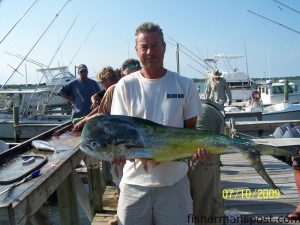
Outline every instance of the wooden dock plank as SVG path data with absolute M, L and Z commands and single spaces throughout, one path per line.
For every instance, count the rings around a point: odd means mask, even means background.
M 293 170 L 290 166 L 271 156 L 263 156 L 262 161 L 265 166 L 267 172 L 273 180 L 282 190 L 285 194 L 281 194 L 279 199 L 260 199 L 256 196 L 252 199 L 247 199 L 244 194 L 242 198 L 241 190 L 245 191 L 248 188 L 253 191 L 256 189 L 271 189 L 267 183 L 266 183 L 240 154 L 232 154 L 228 155 L 223 155 L 221 158 L 222 164 L 221 171 L 222 189 L 234 189 L 236 192 L 239 188 L 240 192 L 237 196 L 234 195 L 230 198 L 225 199 L 224 203 L 225 205 L 225 209 L 233 208 L 238 209 L 241 215 L 267 215 L 271 214 L 275 216 L 284 216 L 293 211 L 296 207 L 298 203 L 298 194 L 294 179 Z
M 108 225 L 108 221 L 109 221 L 113 218 L 116 213 L 118 201 L 115 197 L 115 194 L 117 191 L 116 187 L 112 186 L 107 186 L 103 196 L 103 200 L 104 212 L 98 213 L 96 213 L 94 218 L 92 222 L 92 225 Z

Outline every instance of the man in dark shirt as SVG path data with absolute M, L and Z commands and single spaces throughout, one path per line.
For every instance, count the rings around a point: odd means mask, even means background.
M 79 118 L 86 115 L 91 111 L 91 107 L 92 103 L 91 100 L 91 96 L 100 91 L 100 88 L 97 82 L 89 78 L 88 77 L 88 70 L 86 65 L 82 64 L 80 64 L 78 68 L 78 70 L 79 78 L 70 82 L 62 87 L 59 91 L 62 97 L 63 97 L 71 103 L 72 107 L 72 119 L 75 118 Z

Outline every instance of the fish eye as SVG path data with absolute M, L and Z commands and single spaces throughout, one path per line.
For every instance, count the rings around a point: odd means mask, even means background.
M 94 147 L 96 147 L 97 143 L 93 141 L 92 143 L 91 141 L 91 145 Z

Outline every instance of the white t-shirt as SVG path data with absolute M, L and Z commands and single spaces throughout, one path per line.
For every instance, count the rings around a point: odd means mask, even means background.
M 161 124 L 174 127 L 184 127 L 184 120 L 197 116 L 202 112 L 202 107 L 200 98 L 195 85 L 192 80 L 170 71 L 167 71 L 165 75 L 158 79 L 147 79 L 143 77 L 139 71 L 123 78 L 118 82 L 115 88 L 113 98 L 111 112 L 112 115 L 125 115 L 143 118 Z M 186 175 L 189 166 L 184 162 L 164 162 L 153 168 L 152 163 L 148 162 L 148 170 L 146 173 L 139 159 L 134 163 L 127 160 L 123 172 L 123 177 L 121 183 L 143 186 L 149 186 L 156 187 L 173 185 Z

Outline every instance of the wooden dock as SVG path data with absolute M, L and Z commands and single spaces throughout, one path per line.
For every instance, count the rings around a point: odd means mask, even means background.
M 92 225 L 108 225 L 108 222 L 116 215 L 117 211 L 117 205 L 118 201 L 115 197 L 115 194 L 117 191 L 116 187 L 111 186 L 107 186 L 103 196 L 103 202 L 104 208 L 103 206 L 104 211 L 100 213 L 96 213 L 92 222 Z
M 284 216 L 296 209 L 298 202 L 298 194 L 294 179 L 293 169 L 289 166 L 281 161 L 271 156 L 262 156 L 262 160 L 267 172 L 274 182 L 283 192 L 280 196 L 271 196 L 273 191 L 268 185 L 249 164 L 241 154 L 229 154 L 221 157 L 223 166 L 221 168 L 221 176 L 223 192 L 225 198 L 228 197 L 225 200 L 225 209 L 238 209 L 240 215 L 252 215 L 256 216 L 265 215 L 271 215 L 276 217 Z M 269 195 L 266 191 L 264 196 L 258 197 L 259 193 L 265 190 L 270 190 Z M 231 197 L 225 192 L 235 190 Z M 251 197 L 245 193 L 247 189 L 250 189 Z
M 294 179 L 293 170 L 291 167 L 279 160 L 271 156 L 263 156 L 262 161 L 268 173 L 278 187 L 282 190 L 284 194 L 280 194 L 280 197 L 272 196 L 273 191 L 269 186 L 254 169 L 249 164 L 241 154 L 231 154 L 227 155 L 223 155 L 221 158 L 223 166 L 221 168 L 221 176 L 223 192 L 225 198 L 224 201 L 225 210 L 233 209 L 237 209 L 241 216 L 263 216 L 272 214 L 274 220 L 280 216 L 284 216 L 296 209 L 298 202 L 298 194 Z M 108 186 L 104 194 L 103 199 L 104 208 L 105 212 L 96 214 L 91 225 L 107 225 L 109 220 L 116 214 L 117 200 L 113 198 L 117 188 Z M 228 192 L 232 190 L 234 191 L 230 198 Z M 270 194 L 262 193 L 268 190 Z M 251 191 L 252 196 L 249 196 L 249 191 Z M 247 188 L 249 190 L 246 195 Z

